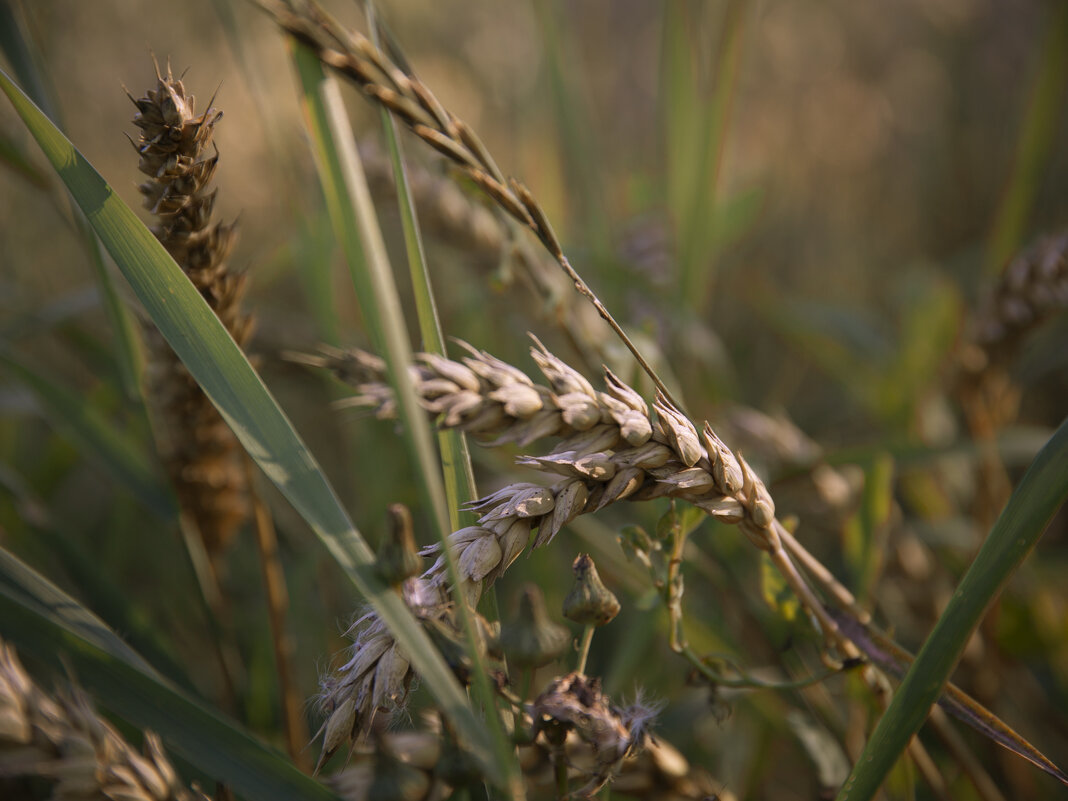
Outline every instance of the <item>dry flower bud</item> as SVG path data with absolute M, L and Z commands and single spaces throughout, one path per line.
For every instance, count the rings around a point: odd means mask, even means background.
M 563 613 L 568 619 L 584 625 L 603 626 L 615 618 L 621 609 L 618 599 L 601 581 L 592 558 L 587 554 L 580 554 L 573 563 L 573 570 L 576 580 L 563 604 Z
M 534 668 L 543 666 L 559 657 L 568 647 L 571 637 L 567 629 L 549 619 L 541 591 L 535 584 L 527 584 L 520 598 L 517 619 L 510 625 L 502 628 L 499 641 L 500 647 L 510 663 L 522 668 Z

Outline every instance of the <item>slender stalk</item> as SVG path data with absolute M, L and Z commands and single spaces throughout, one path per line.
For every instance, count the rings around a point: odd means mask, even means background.
M 309 735 L 302 711 L 303 703 L 295 680 L 292 664 L 295 649 L 293 639 L 288 631 L 287 622 L 289 599 L 284 572 L 279 555 L 277 535 L 270 512 L 256 488 L 252 460 L 246 455 L 244 460 L 253 516 L 253 527 L 255 531 L 267 602 L 268 621 L 270 625 L 287 753 L 296 765 L 306 773 L 311 769 L 307 748 Z
M 579 655 L 576 666 L 576 672 L 584 675 L 593 636 L 595 631 L 595 626 L 591 625 L 585 625 L 578 650 Z

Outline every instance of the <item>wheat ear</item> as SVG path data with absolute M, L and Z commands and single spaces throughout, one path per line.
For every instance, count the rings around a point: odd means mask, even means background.
M 181 786 L 176 771 L 164 752 L 159 737 L 146 730 L 144 737 L 144 754 L 137 753 L 113 727 L 94 712 L 86 695 L 74 687 L 52 696 L 39 688 L 22 667 L 13 648 L 0 639 L 0 777 L 37 776 L 55 781 L 51 797 L 60 801 L 74 801 L 78 799 L 109 799 L 113 801 L 207 801 L 207 797 L 197 790 Z
M 252 330 L 251 318 L 240 309 L 246 289 L 246 275 L 233 273 L 226 264 L 235 239 L 234 226 L 211 222 L 215 195 L 210 185 L 219 159 L 213 144 L 214 127 L 222 116 L 214 107 L 196 116 L 194 98 L 168 68 L 165 76 L 156 67 L 156 85 L 141 98 L 129 97 L 138 110 L 133 122 L 141 131 L 135 146 L 139 155 L 139 170 L 149 177 L 139 187 L 145 206 L 157 219 L 151 230 L 190 279 L 239 345 L 246 345 Z M 154 326 L 144 327 L 148 353 L 146 394 L 156 420 L 155 431 L 162 459 L 184 512 L 192 518 L 210 556 L 216 558 L 249 517 L 248 489 L 239 443 L 225 422 Z
M 806 608 L 818 619 L 825 635 L 847 656 L 858 652 L 830 618 L 784 549 L 783 538 L 790 536 L 776 519 L 770 493 L 742 456 L 731 451 L 706 423 L 700 431 L 661 394 L 650 411 L 641 396 L 606 369 L 603 392 L 536 341 L 531 353 L 549 385 L 537 385 L 518 369 L 474 347 L 460 362 L 425 353 L 410 370 L 410 378 L 427 411 L 438 416 L 439 426 L 459 428 L 495 445 L 512 442 L 524 447 L 549 436 L 561 439 L 548 454 L 521 456 L 518 463 L 562 478 L 549 487 L 526 483 L 512 484 L 469 505 L 480 517 L 477 524 L 455 532 L 447 538 L 461 573 L 464 596 L 473 606 L 485 588 L 500 576 L 533 539 L 534 548 L 546 544 L 572 519 L 618 501 L 671 497 L 687 501 L 720 520 L 738 525 L 753 543 L 767 552 Z M 387 629 L 372 612 L 359 619 L 351 660 L 323 680 L 321 705 L 329 717 L 324 752 L 336 749 L 346 736 L 366 732 L 379 706 L 403 703 L 411 677 L 407 661 L 399 654 Z M 383 361 L 370 353 L 329 349 L 322 355 L 293 357 L 305 362 L 330 368 L 359 390 L 351 403 L 372 408 L 382 417 L 393 416 L 393 393 L 385 382 Z M 446 575 L 439 544 L 423 550 L 439 559 L 406 589 L 406 599 L 420 618 L 439 619 L 443 616 Z

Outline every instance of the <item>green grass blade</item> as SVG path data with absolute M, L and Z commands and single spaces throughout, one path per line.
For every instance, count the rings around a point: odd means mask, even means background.
M 52 381 L 24 363 L 4 348 L 0 346 L 0 364 L 35 395 L 45 415 L 58 430 L 66 434 L 87 457 L 98 461 L 124 486 L 128 488 L 146 507 L 162 519 L 171 518 L 174 514 L 174 502 L 159 480 L 153 467 L 136 445 L 111 423 L 102 417 L 84 397 Z
M 61 600 L 56 596 L 20 596 L 12 591 L 9 568 L 20 569 L 18 563 L 0 551 L 0 630 L 6 640 L 60 672 L 70 671 L 75 681 L 106 707 L 134 725 L 156 731 L 172 751 L 209 776 L 228 785 L 240 795 L 265 801 L 328 801 L 337 797 L 316 781 L 301 773 L 283 755 L 270 749 L 231 723 L 171 686 L 123 644 L 117 636 L 71 599 Z M 48 583 L 36 577 L 37 585 Z
M 1068 475 L 1063 467 L 1068 463 L 1068 423 L 1066 419 L 1036 458 L 1023 477 L 893 698 L 838 796 L 838 801 L 866 801 L 874 796 L 912 737 L 926 719 L 931 707 L 939 697 L 969 638 L 988 607 L 1013 572 L 1035 545 L 1053 516 L 1068 496 Z
M 456 679 L 402 600 L 379 580 L 373 568 L 374 554 L 354 526 L 310 452 L 229 334 L 163 247 L 85 159 L 1 70 L 0 86 L 11 101 L 165 338 L 237 435 L 248 452 L 321 539 L 328 550 L 387 625 L 443 711 L 460 732 L 486 774 L 496 780 L 500 771 L 490 758 L 486 736 Z
M 332 223 L 348 263 L 364 319 L 376 348 L 386 361 L 391 383 L 397 393 L 398 417 L 403 427 L 405 444 L 419 480 L 427 511 L 432 513 L 441 537 L 451 531 L 443 482 L 427 416 L 419 403 L 406 371 L 413 360 L 399 299 L 351 129 L 336 80 L 326 75 L 317 57 L 306 45 L 292 42 L 294 61 L 303 92 L 303 103 L 316 157 L 316 162 Z

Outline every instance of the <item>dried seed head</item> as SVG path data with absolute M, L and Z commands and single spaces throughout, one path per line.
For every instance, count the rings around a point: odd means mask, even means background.
M 133 801 L 208 801 L 199 791 L 186 789 L 179 784 L 177 773 L 163 751 L 159 738 L 149 730 L 144 733 L 144 754 L 138 753 L 104 720 L 97 715 L 86 695 L 74 686 L 50 696 L 36 685 L 22 667 L 13 649 L 0 640 L 0 752 L 3 756 L 0 775 L 9 780 L 16 777 L 42 777 L 52 782 L 52 799 L 119 799 Z M 0 785 L 15 788 L 23 785 L 4 780 Z
M 530 350 L 533 358 L 552 387 L 555 393 L 562 396 L 572 393 L 580 393 L 592 399 L 596 398 L 596 393 L 586 378 L 554 355 L 539 341 L 532 337 L 537 345 Z
M 570 673 L 553 681 L 534 703 L 532 714 L 537 731 L 558 736 L 562 731 L 574 731 L 593 751 L 595 762 L 592 770 L 584 771 L 589 777 L 588 784 L 577 792 L 579 797 L 590 797 L 606 783 L 628 755 L 640 747 L 654 710 L 638 702 L 631 710 L 615 709 L 601 690 L 598 678 L 590 679 L 579 673 Z
M 415 542 L 411 514 L 403 504 L 393 504 L 388 509 L 389 522 L 387 535 L 383 540 L 376 559 L 375 568 L 380 577 L 392 586 L 399 586 L 407 579 L 418 575 L 422 569 L 422 559 L 419 555 Z
M 556 501 L 551 517 L 546 521 L 543 517 L 533 547 L 538 547 L 552 540 L 559 531 L 568 523 L 584 511 L 589 495 L 589 489 L 584 481 L 576 479 L 557 485 L 553 488 L 556 493 Z
M 510 663 L 522 668 L 536 668 L 547 664 L 562 655 L 570 643 L 570 634 L 567 629 L 549 619 L 542 592 L 535 584 L 527 584 L 520 598 L 517 618 L 512 624 L 502 628 L 499 641 L 500 647 Z
M 573 570 L 576 579 L 563 605 L 563 613 L 568 619 L 584 625 L 603 626 L 615 618 L 619 612 L 621 607 L 617 598 L 601 581 L 592 558 L 587 554 L 580 554 L 573 563 Z
M 219 158 L 212 145 L 213 131 L 222 114 L 213 108 L 194 117 L 194 99 L 168 69 L 163 75 L 156 66 L 156 86 L 139 99 L 130 98 L 138 110 L 133 122 L 141 131 L 135 146 L 139 154 L 138 169 L 149 178 L 139 186 L 146 207 L 157 217 L 152 230 L 239 345 L 244 346 L 252 334 L 251 320 L 240 308 L 246 288 L 246 275 L 232 273 L 226 263 L 236 237 L 234 226 L 211 223 L 216 193 L 209 185 Z M 156 329 L 145 326 L 147 350 L 146 395 L 153 417 L 153 428 L 162 460 L 182 507 L 199 534 L 209 555 L 216 560 L 248 518 L 250 507 L 243 452 L 235 436 Z

